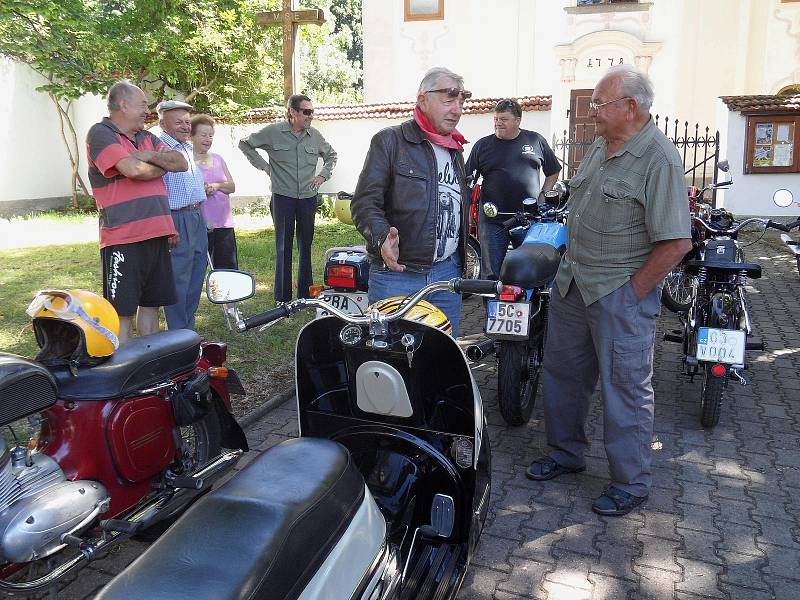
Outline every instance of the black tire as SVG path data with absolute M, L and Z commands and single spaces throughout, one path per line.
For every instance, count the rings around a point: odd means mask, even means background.
M 480 271 L 481 253 L 480 244 L 476 239 L 471 236 L 470 235 L 467 241 L 466 256 L 466 265 L 464 277 L 468 279 L 480 279 Z
M 723 397 L 728 381 L 728 376 L 716 377 L 706 368 L 703 381 L 701 403 L 701 424 L 705 429 L 710 429 L 716 426 L 719 422 Z
M 662 304 L 669 310 L 675 313 L 687 313 L 691 305 L 691 277 L 686 275 L 684 271 L 683 265 L 678 265 L 665 277 L 662 289 L 661 298 Z
M 510 426 L 519 426 L 525 424 L 530 419 L 541 375 L 542 343 L 532 348 L 529 341 L 501 341 L 498 356 L 498 401 L 502 417 Z

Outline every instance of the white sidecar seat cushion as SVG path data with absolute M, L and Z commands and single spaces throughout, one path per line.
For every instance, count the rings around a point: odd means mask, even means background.
M 266 451 L 220 488 L 211 492 L 191 508 L 160 538 L 126 569 L 114 578 L 96 598 L 100 600 L 175 600 L 181 598 L 196 600 L 258 599 L 285 600 L 298 597 L 325 559 L 351 521 L 364 499 L 365 484 L 348 451 L 338 443 L 317 438 L 301 438 L 286 441 Z

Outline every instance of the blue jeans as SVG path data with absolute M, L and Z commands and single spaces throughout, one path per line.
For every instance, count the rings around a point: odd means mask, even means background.
M 419 273 L 407 271 L 395 272 L 374 264 L 370 267 L 368 298 L 369 304 L 393 296 L 410 296 L 428 284 L 437 281 L 447 280 L 461 276 L 461 268 L 459 256 L 455 253 L 450 257 L 434 264 L 428 273 Z M 431 294 L 426 299 L 442 311 L 451 322 L 453 338 L 458 335 L 462 299 L 460 294 L 442 291 Z
M 173 222 L 180 237 L 179 244 L 170 250 L 170 255 L 178 301 L 174 304 L 163 307 L 168 329 L 195 329 L 195 314 L 198 307 L 208 262 L 207 257 L 208 238 L 205 220 L 199 208 L 191 210 L 172 211 Z
M 479 234 L 481 250 L 481 279 L 487 279 L 498 280 L 502 264 L 507 252 L 510 238 L 508 230 L 499 223 L 488 222 L 487 218 L 483 213 L 479 213 Z

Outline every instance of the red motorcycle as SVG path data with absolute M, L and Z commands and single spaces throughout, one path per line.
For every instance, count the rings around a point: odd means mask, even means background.
M 227 347 L 225 343 L 207 342 L 191 330 L 167 331 L 135 338 L 117 349 L 118 317 L 105 298 L 80 290 L 39 292 L 28 310 L 41 351 L 35 361 L 0 352 L 0 425 L 7 426 L 14 441 L 0 441 L 0 591 L 31 594 L 54 588 L 58 581 L 142 530 L 177 515 L 235 464 L 242 452 L 248 450 L 246 438 L 231 412 L 230 393 L 245 393 L 235 371 L 225 367 Z

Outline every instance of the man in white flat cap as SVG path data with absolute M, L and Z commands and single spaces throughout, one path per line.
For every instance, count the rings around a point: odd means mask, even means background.
M 199 302 L 207 265 L 207 228 L 200 206 L 206 198 L 203 175 L 194 161 L 192 145 L 189 141 L 191 130 L 190 117 L 191 105 L 181 101 L 170 100 L 159 103 L 156 109 L 159 115 L 162 132 L 160 139 L 171 149 L 182 154 L 190 167 L 185 172 L 167 172 L 163 178 L 167 189 L 169 206 L 177 235 L 171 241 L 170 253 L 177 294 L 177 302 L 164 308 L 168 329 L 195 329 L 195 315 Z

